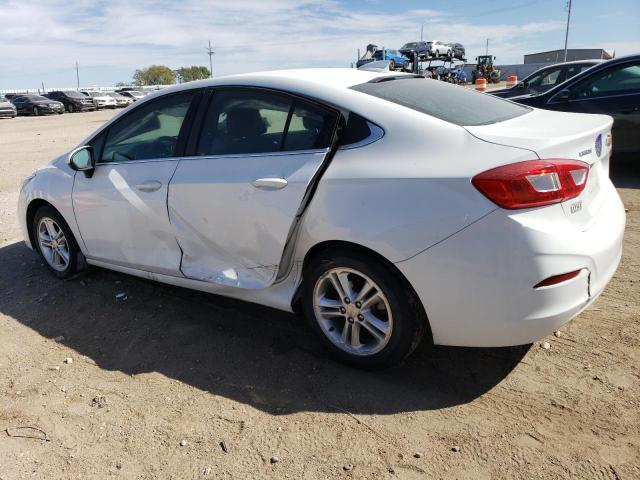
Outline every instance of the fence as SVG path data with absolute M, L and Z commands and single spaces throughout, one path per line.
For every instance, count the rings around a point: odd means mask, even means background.
M 41 95 L 53 91 L 90 91 L 111 92 L 123 88 L 133 88 L 140 91 L 151 91 L 167 87 L 172 85 L 137 86 L 133 85 L 128 85 L 123 87 L 121 86 L 106 87 L 90 86 L 82 87 L 78 89 L 74 87 L 50 88 L 46 88 L 43 92 L 43 88 L 29 89 L 12 89 L 4 90 L 0 89 L 0 95 L 11 93 L 32 94 Z

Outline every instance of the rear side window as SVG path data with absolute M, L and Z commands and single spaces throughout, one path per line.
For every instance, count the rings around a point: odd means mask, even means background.
M 223 155 L 268 153 L 282 151 L 293 151 L 325 148 L 329 146 L 338 115 L 329 110 L 299 99 L 272 92 L 247 89 L 238 90 L 222 90 L 215 92 L 201 132 L 197 155 Z
M 495 123 L 517 117 L 532 110 L 528 107 L 519 105 L 488 94 L 482 94 L 466 88 L 431 79 L 410 77 L 391 80 L 365 83 L 351 87 L 351 89 L 361 92 L 392 102 L 460 126 L 474 126 Z

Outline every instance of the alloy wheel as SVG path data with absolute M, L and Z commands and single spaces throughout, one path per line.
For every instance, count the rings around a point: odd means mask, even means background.
M 38 107 L 33 107 L 33 113 L 35 116 L 39 116 L 40 114 Z
M 44 258 L 53 269 L 59 271 L 64 271 L 69 266 L 70 256 L 69 245 L 63 230 L 54 220 L 48 217 L 42 217 L 38 224 L 38 240 L 41 252 Z
M 335 268 L 327 271 L 316 282 L 313 297 L 313 306 L 316 319 L 322 331 L 335 346 L 350 354 L 362 356 L 373 355 L 386 347 L 391 337 L 393 326 L 393 317 L 389 303 L 381 288 L 370 278 L 357 270 L 349 268 Z

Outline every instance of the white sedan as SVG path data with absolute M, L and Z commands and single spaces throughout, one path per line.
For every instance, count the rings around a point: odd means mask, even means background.
M 289 311 L 301 310 L 329 349 L 343 361 L 366 368 L 379 368 L 402 361 L 423 339 L 436 344 L 467 346 L 504 346 L 530 343 L 564 325 L 597 298 L 612 277 L 620 260 L 625 219 L 622 203 L 608 176 L 612 120 L 609 116 L 572 114 L 537 110 L 457 86 L 407 74 L 371 72 L 348 69 L 317 69 L 250 74 L 182 84 L 152 94 L 120 113 L 84 141 L 25 180 L 20 193 L 19 214 L 27 244 L 37 250 L 56 277 L 68 278 L 86 263 L 169 284 L 234 297 Z
M 103 92 L 93 91 L 81 91 L 81 93 L 92 99 L 94 104 L 98 109 L 103 108 L 116 108 L 117 102 L 115 98 Z

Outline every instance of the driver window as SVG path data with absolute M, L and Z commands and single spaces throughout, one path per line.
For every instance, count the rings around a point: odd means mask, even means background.
M 640 92 L 640 63 L 619 65 L 593 75 L 588 79 L 580 83 L 570 90 L 572 99 L 604 96 Z
M 173 157 L 181 127 L 194 94 L 190 92 L 165 97 L 148 103 L 136 109 L 110 128 L 102 153 L 100 162 L 118 162 Z

